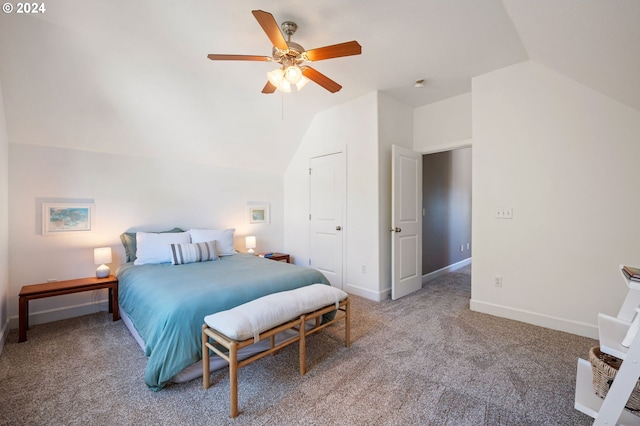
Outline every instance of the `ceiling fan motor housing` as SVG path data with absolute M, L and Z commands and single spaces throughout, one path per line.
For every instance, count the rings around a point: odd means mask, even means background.
M 297 30 L 297 24 L 291 21 L 286 21 L 281 24 L 281 27 L 284 34 L 288 36 L 290 40 L 290 38 Z
M 275 62 L 283 63 L 288 62 L 292 64 L 298 64 L 304 62 L 308 60 L 303 54 L 305 50 L 300 44 L 293 42 L 287 42 L 288 50 L 283 50 L 273 47 L 272 52 L 272 57 Z

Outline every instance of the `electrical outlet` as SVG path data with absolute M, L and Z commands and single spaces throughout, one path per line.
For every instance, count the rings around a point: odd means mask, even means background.
M 366 274 L 366 265 L 362 265 L 361 268 L 362 273 L 365 274 Z
M 464 250 L 464 245 L 460 245 L 460 251 L 463 252 Z
M 494 276 L 494 283 L 495 287 L 502 287 L 502 277 L 500 276 Z
M 497 209 L 495 214 L 495 218 L 502 219 L 512 219 L 513 217 L 513 209 L 511 208 L 500 208 L 498 209 Z

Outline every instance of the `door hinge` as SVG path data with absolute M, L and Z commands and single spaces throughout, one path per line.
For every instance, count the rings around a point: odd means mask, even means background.
M 309 214 L 309 220 L 311 220 L 311 214 Z
M 308 263 L 310 267 L 311 265 L 311 259 L 309 257 Z
M 312 169 L 310 168 L 307 170 L 309 171 L 309 175 L 311 175 L 311 173 Z

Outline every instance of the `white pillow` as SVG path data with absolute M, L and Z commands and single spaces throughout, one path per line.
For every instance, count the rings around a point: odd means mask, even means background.
M 171 233 L 158 233 L 136 232 L 136 258 L 134 265 L 165 263 L 171 263 L 172 257 L 170 246 L 172 244 L 190 243 L 190 237 L 189 232 Z
M 191 242 L 194 243 L 206 242 L 216 240 L 216 248 L 218 256 L 226 256 L 235 254 L 234 245 L 234 236 L 235 228 L 231 228 L 229 229 L 220 230 L 210 229 L 192 229 L 189 231 L 191 234 Z

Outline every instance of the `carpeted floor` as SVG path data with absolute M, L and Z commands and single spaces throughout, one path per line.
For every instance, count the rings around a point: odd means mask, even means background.
M 0 359 L 0 425 L 140 425 L 163 424 L 179 425 L 226 424 L 277 425 L 328 425 L 589 425 L 593 420 L 573 408 L 577 357 L 585 358 L 594 340 L 469 311 L 470 271 L 468 267 L 431 281 L 420 291 L 397 301 L 372 302 L 352 295 L 352 347 L 344 348 L 342 325 L 334 326 L 307 339 L 309 373 L 299 376 L 296 345 L 289 346 L 275 356 L 263 359 L 239 370 L 239 418 L 228 419 L 228 375 L 226 369 L 211 373 L 213 386 L 205 392 L 200 379 L 167 387 L 158 393 L 148 390 L 143 381 L 146 358 L 121 321 L 113 322 L 109 314 L 102 313 L 37 326 L 30 330 L 27 342 L 17 344 L 17 331 L 12 331 Z

